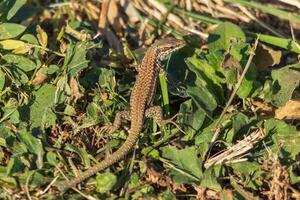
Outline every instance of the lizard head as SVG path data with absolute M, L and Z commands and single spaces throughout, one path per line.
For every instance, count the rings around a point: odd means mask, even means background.
M 166 38 L 159 40 L 154 43 L 154 48 L 155 48 L 157 52 L 157 57 L 160 59 L 158 60 L 163 60 L 171 53 L 179 49 L 180 49 L 186 45 L 184 41 L 182 40 L 177 39 L 175 38 L 169 37 L 167 38 Z

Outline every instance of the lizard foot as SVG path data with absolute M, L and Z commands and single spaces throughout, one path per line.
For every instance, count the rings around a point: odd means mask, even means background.
M 111 125 L 106 125 L 100 128 L 100 133 L 102 134 L 106 133 L 110 134 L 114 133 L 117 129 L 115 126 Z

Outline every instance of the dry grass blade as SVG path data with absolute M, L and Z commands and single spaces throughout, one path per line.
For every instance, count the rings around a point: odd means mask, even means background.
M 109 25 L 109 21 L 113 21 L 114 21 L 115 17 L 110 17 L 110 20 L 107 17 L 113 15 L 108 13 L 111 12 L 115 13 L 116 11 L 116 6 L 110 6 L 111 3 L 112 5 L 111 1 L 107 0 L 104 0 L 102 3 L 101 11 L 98 24 L 99 30 L 101 34 L 105 36 L 107 40 L 111 47 L 117 51 L 120 55 L 124 55 L 124 52 L 122 44 L 118 38 L 110 28 Z M 117 30 L 119 30 L 120 31 L 118 27 Z
M 236 144 L 230 147 L 224 152 L 207 160 L 204 165 L 205 168 L 208 168 L 214 165 L 222 164 L 227 162 L 231 162 L 236 158 L 238 158 L 242 156 L 242 155 L 250 150 L 259 142 L 264 138 L 264 133 L 262 129 L 259 129 L 247 136 Z
M 282 2 L 288 4 L 292 6 L 294 6 L 300 9 L 300 1 L 298 0 L 277 0 Z
M 175 14 L 169 13 L 168 12 L 167 8 L 162 4 L 159 2 L 155 0 L 148 0 L 147 2 L 148 4 L 144 3 L 146 2 L 139 1 L 140 5 L 136 5 L 138 9 L 139 9 L 146 12 L 148 15 L 152 15 L 154 17 L 159 20 L 162 20 L 164 17 L 164 15 L 167 15 L 167 22 L 168 22 L 175 27 L 178 27 L 188 32 L 198 35 L 202 38 L 206 39 L 208 36 L 209 35 L 193 28 L 189 27 L 183 23 L 183 21 L 177 16 Z

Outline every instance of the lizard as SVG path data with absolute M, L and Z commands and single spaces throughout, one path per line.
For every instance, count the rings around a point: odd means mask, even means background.
M 164 120 L 162 116 L 162 110 L 160 106 L 152 106 L 153 101 L 155 96 L 159 73 L 164 72 L 161 66 L 160 62 L 166 58 L 171 53 L 185 46 L 185 42 L 181 40 L 169 37 L 157 41 L 148 48 L 142 61 L 140 66 L 137 69 L 138 72 L 135 83 L 132 89 L 130 97 L 130 111 L 122 111 L 117 113 L 114 120 L 113 125 L 109 126 L 110 134 L 120 128 L 122 119 L 130 120 L 130 128 L 128 131 L 128 136 L 125 141 L 118 150 L 117 150 L 104 160 L 90 168 L 73 179 L 69 181 L 63 181 L 58 184 L 58 189 L 62 192 L 64 192 L 70 188 L 74 187 L 79 183 L 100 171 L 105 169 L 117 162 L 130 152 L 138 140 L 143 124 L 145 118 L 155 118 L 158 125 L 162 126 L 168 123 L 172 123 L 173 117 L 170 119 Z

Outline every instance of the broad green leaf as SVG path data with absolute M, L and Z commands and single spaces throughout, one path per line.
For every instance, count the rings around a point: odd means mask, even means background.
M 54 105 L 56 87 L 52 85 L 48 84 L 45 84 L 37 90 L 33 92 L 33 97 L 30 101 L 29 104 L 23 106 L 20 110 L 21 115 L 23 119 L 24 120 L 29 121 L 31 125 L 31 130 L 37 131 L 38 132 L 45 128 L 55 124 L 55 115 L 51 110 L 51 109 Z
M 71 43 L 68 47 L 64 62 L 64 67 L 67 67 L 67 73 L 70 73 L 71 76 L 75 76 L 79 74 L 78 73 L 87 67 L 88 67 L 88 62 L 89 62 L 86 58 L 87 48 L 85 44 L 86 43 L 79 43 L 75 44 Z
M 25 34 L 19 39 L 29 44 L 28 47 L 28 48 L 30 47 L 30 50 L 34 51 L 29 53 L 34 57 L 34 58 L 39 59 L 39 56 L 40 48 L 34 47 L 31 46 L 32 45 L 30 44 L 39 46 L 39 43 L 37 39 L 34 35 L 30 34 Z M 37 66 L 39 66 L 38 63 Z M 36 62 L 37 64 L 37 61 Z
M 48 65 L 50 66 L 41 68 L 41 73 L 45 74 L 49 74 L 50 75 L 55 73 L 59 71 L 61 69 L 56 65 Z
M 217 105 L 217 103 L 214 97 L 207 89 L 208 88 L 200 87 L 190 87 L 187 89 L 187 93 L 193 100 L 193 101 L 198 107 L 200 109 L 204 112 L 205 112 L 207 116 L 211 118 L 212 114 L 212 112 L 216 109 Z
M 21 47 L 25 47 L 25 43 L 23 41 L 17 40 L 8 39 L 6 40 L 0 41 L 0 48 L 4 49 L 5 50 L 15 50 Z
M 4 23 L 0 24 L 0 40 L 5 40 L 17 37 L 19 35 L 25 31 L 26 27 L 22 25 L 13 23 Z
M 232 143 L 234 138 L 241 135 L 242 133 L 242 137 L 246 134 L 249 128 L 249 127 L 238 135 L 237 135 L 240 130 L 245 127 L 250 123 L 250 119 L 245 115 L 242 113 L 237 113 L 236 115 L 232 116 L 231 121 L 232 125 L 232 129 L 231 127 L 226 134 L 223 135 L 224 140 L 228 143 Z
M 12 146 L 15 140 L 14 133 L 11 132 L 10 127 L 9 127 L 3 123 L 1 123 L 0 126 L 0 146 L 7 148 L 13 147 Z
M 99 105 L 94 102 L 90 102 L 92 103 L 88 104 L 86 111 L 87 112 L 87 116 L 93 118 L 97 118 L 98 115 L 100 111 Z
M 188 62 L 194 66 L 194 68 L 190 68 L 199 76 L 198 79 L 200 76 L 206 78 L 206 82 L 207 82 L 214 85 L 214 87 L 219 87 L 215 89 L 221 89 L 222 87 L 221 83 L 222 84 L 225 83 L 225 79 L 224 76 L 219 77 L 221 76 L 217 73 L 221 72 L 219 71 L 220 66 L 214 65 L 213 66 L 208 63 L 209 62 L 203 59 L 199 58 L 198 58 L 195 56 L 187 58 L 187 62 Z
M 18 185 L 18 183 L 15 177 L 8 175 L 7 174 L 7 165 L 6 167 L 2 166 L 0 166 L 0 188 L 16 188 Z M 7 199 L 11 198 L 10 194 L 7 198 Z
M 194 103 L 191 99 L 186 101 L 180 105 L 180 109 L 179 113 L 183 114 L 182 123 L 185 127 L 185 131 L 187 135 L 190 135 L 190 137 L 194 137 L 193 136 L 202 126 L 206 116 L 202 109 L 199 109 L 195 103 Z
M 25 41 L 31 44 L 35 44 L 38 45 L 39 44 L 38 40 L 34 35 L 30 34 L 24 34 L 20 39 L 23 41 Z
M 55 153 L 51 152 L 47 152 L 46 156 L 47 160 L 48 163 L 54 166 L 57 166 L 58 165 L 58 161 L 56 159 L 57 157 Z
M 171 173 L 172 178 L 177 182 L 184 183 L 199 183 L 202 177 L 202 163 L 201 159 L 197 157 L 197 153 L 194 147 L 188 147 L 184 149 L 178 149 L 175 147 L 163 147 L 162 149 L 161 147 L 162 153 L 162 157 L 169 160 L 175 167 L 177 169 L 173 169 Z
M 290 159 L 294 160 L 296 159 L 296 155 L 300 152 L 300 135 L 299 133 L 294 126 L 288 124 L 280 120 L 270 119 L 265 122 L 264 126 L 266 131 L 267 136 L 271 136 L 274 143 L 271 147 L 270 145 L 269 148 L 271 148 L 272 152 L 275 153 L 281 152 L 280 158 L 281 157 L 286 161 L 290 161 Z
M 214 31 L 209 34 L 208 41 L 208 45 L 209 51 L 213 52 L 221 50 L 227 51 L 230 49 L 231 45 L 234 40 L 239 40 L 243 42 L 245 42 L 246 38 L 244 33 L 239 26 L 229 22 L 224 22 L 219 25 Z
M 96 177 L 96 188 L 97 192 L 101 193 L 105 193 L 111 190 L 116 183 L 117 182 L 117 178 L 113 173 L 107 172 L 106 173 L 98 174 Z
M 203 178 L 200 185 L 204 188 L 208 188 L 216 191 L 220 191 L 222 189 L 220 185 L 217 180 L 219 176 L 220 175 L 216 175 L 216 171 L 219 171 L 220 166 L 216 167 L 211 167 L 206 170 L 205 171 L 203 174 Z
M 16 110 L 11 114 L 10 119 L 13 124 L 18 124 L 20 121 L 20 115 L 18 111 L 19 110 Z
M 46 183 L 50 183 L 53 179 L 52 177 L 43 175 L 43 174 L 37 171 L 26 171 L 26 172 L 22 174 L 18 177 L 20 185 L 23 187 L 25 187 L 26 183 L 26 181 L 30 181 L 29 182 L 28 186 L 31 188 L 35 188 L 39 186 L 45 185 Z
M 25 166 L 22 161 L 21 161 L 19 157 L 15 156 L 13 157 L 11 157 L 6 167 L 6 174 L 9 175 L 13 175 L 14 173 L 21 172 L 25 167 Z
M 249 191 L 245 190 L 245 188 L 239 185 L 234 178 L 234 177 L 231 176 L 230 178 L 230 182 L 232 186 L 236 192 L 239 196 L 238 200 L 239 199 L 252 200 L 259 200 L 260 198 L 256 196 Z
M 25 72 L 17 67 L 16 67 L 13 65 L 11 65 L 9 70 L 10 70 L 11 75 L 10 77 L 13 83 L 17 85 L 18 86 L 22 86 L 20 85 L 24 84 L 28 83 L 29 79 Z
M 17 103 L 15 99 L 11 98 L 12 99 L 8 100 L 2 108 L 2 109 L 4 113 L 3 117 L 1 118 L 4 119 L 10 119 L 13 124 L 15 124 L 19 123 L 20 119 L 19 113 L 17 109 L 18 109 L 18 107 Z
M 8 63 L 14 64 L 15 65 L 26 72 L 34 70 L 37 67 L 35 63 L 31 60 L 23 56 L 10 54 L 7 54 L 2 57 L 2 59 L 3 59 Z
M 206 127 L 202 130 L 197 133 L 195 137 L 195 146 L 197 147 L 197 151 L 199 152 L 202 159 L 204 160 L 208 150 L 209 150 L 209 146 L 211 143 L 212 138 L 216 131 L 216 124 L 217 120 L 214 120 L 210 125 Z M 225 114 L 221 122 L 222 127 L 226 127 L 228 123 L 231 120 L 233 113 L 228 113 L 230 114 Z
M 103 68 L 98 69 L 100 70 L 100 75 L 98 79 L 99 86 L 102 88 L 115 88 L 116 86 L 115 74 L 115 70 L 114 70 Z
M 14 2 L 12 6 L 10 7 L 8 13 L 7 11 L 6 19 L 9 20 L 12 18 L 23 5 L 26 4 L 27 0 L 13 0 L 15 1 L 11 1 L 9 2 Z
M 280 69 L 272 71 L 273 87 L 272 102 L 274 105 L 279 107 L 285 105 L 286 102 L 290 99 L 291 99 L 293 93 L 296 88 L 299 87 L 300 79 L 300 64 L 296 64 L 294 65 L 290 65 Z
M 246 187 L 254 189 L 254 190 L 258 190 L 261 185 L 263 184 L 263 180 L 262 175 L 264 173 L 261 168 L 261 167 L 257 162 L 253 161 L 249 162 L 250 161 L 244 161 L 246 162 L 234 163 L 227 165 L 231 167 L 234 171 L 234 173 L 238 178 L 239 176 L 239 181 Z
M 25 130 L 20 130 L 17 134 L 18 137 L 23 144 L 25 144 L 28 151 L 36 155 L 37 157 L 36 163 L 39 169 L 42 168 L 43 164 L 43 157 L 44 153 L 43 146 L 41 140 L 35 137 L 29 132 L 28 132 Z

